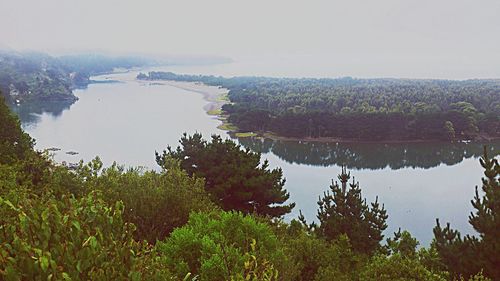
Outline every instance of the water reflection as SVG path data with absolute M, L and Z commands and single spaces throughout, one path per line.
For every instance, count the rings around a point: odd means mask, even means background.
M 429 168 L 436 167 L 441 164 L 454 165 L 472 157 L 477 158 L 483 154 L 483 145 L 487 145 L 491 156 L 500 154 L 500 141 L 481 143 L 409 143 L 384 144 L 364 143 L 329 143 L 307 142 L 275 140 L 258 138 L 239 138 L 238 140 L 243 146 L 262 153 L 272 153 L 288 163 L 318 166 L 345 165 L 351 169 L 367 169 L 374 170 L 388 167 L 394 170 L 405 168 Z
M 16 106 L 16 105 L 11 106 L 12 111 L 17 114 L 24 128 L 36 126 L 40 120 L 40 116 L 44 113 L 49 114 L 54 117 L 60 117 L 63 112 L 64 111 L 70 108 L 74 101 L 57 101 L 43 102 L 37 101 L 35 102 L 26 102 Z

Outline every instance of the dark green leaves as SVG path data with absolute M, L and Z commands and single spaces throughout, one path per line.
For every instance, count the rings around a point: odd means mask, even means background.
M 203 140 L 201 134 L 195 134 L 191 136 L 184 135 L 180 140 L 181 146 L 174 150 L 170 147 L 161 154 L 156 153 L 157 163 L 164 168 L 169 159 L 176 159 L 181 162 L 181 167 L 191 175 L 205 178 L 205 188 L 216 203 L 226 210 L 237 210 L 247 213 L 253 213 L 278 217 L 288 213 L 294 207 L 294 203 L 283 205 L 289 199 L 289 194 L 284 188 L 284 181 L 281 168 L 270 170 L 268 162 L 260 163 L 260 154 L 245 150 L 231 140 L 224 140 L 219 136 L 213 135 L 211 141 Z
M 386 222 L 387 216 L 386 211 L 383 206 L 380 206 L 377 199 L 369 206 L 361 195 L 361 190 L 358 183 L 353 180 L 348 187 L 348 182 L 350 176 L 343 167 L 342 172 L 338 177 L 341 183 L 340 187 L 335 181 L 330 187 L 330 192 L 326 192 L 323 198 L 320 198 L 318 215 L 319 225 L 317 229 L 320 234 L 328 240 L 332 240 L 336 239 L 341 235 L 347 235 L 354 249 L 361 253 L 370 254 L 380 247 L 379 243 L 383 238 L 382 232 L 387 228 Z

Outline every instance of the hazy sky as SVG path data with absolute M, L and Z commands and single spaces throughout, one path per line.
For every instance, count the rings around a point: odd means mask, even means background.
M 197 55 L 220 55 L 230 57 L 238 61 L 259 61 L 262 68 L 286 69 L 293 75 L 380 77 L 500 78 L 500 0 L 340 0 L 313 1 L 249 0 L 245 1 L 231 0 L 170 1 L 164 0 L 0 0 L 0 46 L 8 46 L 16 50 L 27 49 L 57 53 L 75 50 L 101 50 L 124 53 L 143 53 Z

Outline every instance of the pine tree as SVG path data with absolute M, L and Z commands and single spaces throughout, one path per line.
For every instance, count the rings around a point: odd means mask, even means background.
M 368 206 L 366 199 L 362 199 L 359 183 L 354 180 L 347 187 L 350 175 L 343 166 L 342 171 L 338 178 L 341 184 L 332 181 L 329 192 L 325 193 L 323 198 L 320 198 L 318 202 L 319 207 L 318 214 L 319 225 L 317 229 L 320 234 L 328 240 L 334 240 L 343 234 L 347 235 L 354 249 L 361 253 L 373 253 L 380 246 L 379 242 L 384 238 L 382 233 L 387 227 L 386 221 L 387 217 L 385 208 L 378 203 L 378 198 Z
M 201 133 L 190 136 L 185 135 L 180 139 L 181 146 L 174 150 L 170 147 L 160 155 L 156 152 L 156 159 L 158 164 L 163 167 L 166 160 L 170 157 L 181 160 L 181 167 L 190 174 L 205 178 L 205 188 L 212 196 L 213 200 L 225 210 L 236 210 L 248 213 L 254 213 L 275 217 L 279 217 L 291 211 L 295 204 L 285 204 L 289 197 L 289 193 L 284 188 L 285 181 L 281 169 L 269 169 L 269 164 L 267 160 L 260 164 L 261 154 L 252 152 L 248 149 L 244 150 L 234 142 L 228 139 L 223 141 L 220 136 L 214 135 L 210 142 L 203 140 Z
M 474 199 L 471 202 L 476 211 L 469 216 L 469 222 L 479 234 L 481 240 L 472 240 L 474 248 L 477 250 L 483 262 L 484 271 L 485 275 L 490 277 L 496 280 L 500 280 L 500 187 L 499 183 L 500 173 L 500 166 L 497 159 L 488 159 L 487 150 L 485 146 L 484 151 L 484 157 L 479 161 L 484 170 L 485 178 L 482 178 L 482 189 L 484 196 L 480 197 L 477 186 Z
M 487 150 L 485 146 L 483 156 L 480 160 L 480 164 L 484 169 L 485 178 L 482 178 L 482 190 L 484 195 L 480 196 L 477 186 L 475 196 L 471 202 L 476 211 L 469 216 L 469 222 L 480 236 L 478 237 L 466 235 L 462 240 L 460 233 L 456 230 L 451 229 L 449 222 L 446 227 L 442 229 L 437 219 L 437 225 L 434 229 L 434 243 L 443 261 L 451 272 L 456 276 L 468 277 L 477 273 L 483 270 L 485 276 L 492 278 L 494 280 L 500 280 L 500 188 L 499 183 L 500 171 L 500 167 L 497 159 L 490 159 L 487 154 Z

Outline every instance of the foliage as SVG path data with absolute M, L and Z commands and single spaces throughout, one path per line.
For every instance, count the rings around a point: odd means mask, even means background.
M 482 272 L 478 273 L 476 275 L 472 276 L 467 280 L 471 281 L 492 281 L 491 279 L 484 276 Z M 466 280 L 462 277 L 461 276 L 460 281 Z
M 481 135 L 500 136 L 500 84 L 498 80 L 473 80 L 459 81 L 437 80 L 385 79 L 354 79 L 349 77 L 336 79 L 301 79 L 254 77 L 239 77 L 227 78 L 211 76 L 189 75 L 179 75 L 169 72 L 152 72 L 140 78 L 153 80 L 162 79 L 184 81 L 199 81 L 209 85 L 221 86 L 230 90 L 228 96 L 231 102 L 222 108 L 229 116 L 229 121 L 244 131 L 263 132 L 270 131 L 286 137 L 309 138 L 327 137 L 348 139 L 381 140 L 449 139 L 454 135 L 458 139 L 468 139 Z
M 379 206 L 378 197 L 369 207 L 366 202 L 361 196 L 361 190 L 358 183 L 354 181 L 347 188 L 347 183 L 350 178 L 350 172 L 348 174 L 343 166 L 342 172 L 338 177 L 341 183 L 340 187 L 336 181 L 330 187 L 331 193 L 327 191 L 318 203 L 319 207 L 318 214 L 319 226 L 316 228 L 319 234 L 329 240 L 334 240 L 344 234 L 348 236 L 354 250 L 360 253 L 371 254 L 380 247 L 380 241 L 384 238 L 382 233 L 387 227 L 386 223 L 387 215 L 383 205 Z
M 276 276 L 275 267 L 283 257 L 283 252 L 279 247 L 278 240 L 268 225 L 256 221 L 253 217 L 237 212 L 214 212 L 210 213 L 193 213 L 190 217 L 188 223 L 182 227 L 174 230 L 169 238 L 162 242 L 157 243 L 158 250 L 163 254 L 165 263 L 171 271 L 180 278 L 189 273 L 200 277 L 200 280 L 228 280 L 232 277 L 238 281 L 242 277 L 265 275 L 269 276 L 268 280 L 276 280 L 272 276 Z
M 162 240 L 169 235 L 174 228 L 184 225 L 188 220 L 190 212 L 197 211 L 209 211 L 215 209 L 215 205 L 211 201 L 204 189 L 204 183 L 203 179 L 188 175 L 185 171 L 181 170 L 177 160 L 166 161 L 163 172 L 147 171 L 143 172 L 139 169 L 125 169 L 115 164 L 108 168 L 102 169 L 102 163 L 98 158 L 86 165 L 81 165 L 76 172 L 79 177 L 83 179 L 89 190 L 95 189 L 103 192 L 105 200 L 111 204 L 117 201 L 122 201 L 126 207 L 123 214 L 125 221 L 132 223 L 137 227 L 135 238 L 139 240 L 146 240 L 153 244 L 158 240 Z
M 370 261 L 360 273 L 361 280 L 415 280 L 430 280 L 443 281 L 448 280 L 448 275 L 440 265 L 435 252 L 432 248 L 428 250 L 424 248 L 419 251 L 416 250 L 418 242 L 408 231 L 403 232 L 399 231 L 394 234 L 394 238 L 387 239 L 387 244 L 388 254 L 375 254 Z
M 278 271 L 274 269 L 273 264 L 266 260 L 260 262 L 254 254 L 256 247 L 256 242 L 254 238 L 250 244 L 251 248 L 250 253 L 245 253 L 244 272 L 243 274 L 236 274 L 236 276 L 231 277 L 231 281 L 269 281 L 278 280 Z
M 152 268 L 155 259 L 148 254 L 149 250 L 133 240 L 134 226 L 123 221 L 122 216 L 124 205 L 119 201 L 112 206 L 107 205 L 98 193 L 92 193 L 80 199 L 64 196 L 58 199 L 48 195 L 40 197 L 32 195 L 18 187 L 5 196 L 0 197 L 0 266 L 0 276 L 6 280 L 89 280 L 132 279 L 137 280 L 137 276 L 161 277 L 166 279 L 168 272 L 159 268 Z
M 500 166 L 497 159 L 489 159 L 485 146 L 483 156 L 480 160 L 480 164 L 484 169 L 485 176 L 482 180 L 482 191 L 484 195 L 480 196 L 477 186 L 475 197 L 471 202 L 476 211 L 469 216 L 469 222 L 479 234 L 479 237 L 470 236 L 468 235 L 462 238 L 459 232 L 451 228 L 449 223 L 442 229 L 438 219 L 434 232 L 435 239 L 434 243 L 443 261 L 446 265 L 449 271 L 456 276 L 471 276 L 483 270 L 485 276 L 489 277 L 495 280 L 500 279 L 500 254 L 500 187 L 499 183 L 500 173 Z
M 205 188 L 222 208 L 226 210 L 236 210 L 248 213 L 253 213 L 278 217 L 290 212 L 295 204 L 282 205 L 289 198 L 289 194 L 284 188 L 285 181 L 282 177 L 282 169 L 269 170 L 269 164 L 267 159 L 261 166 L 260 161 L 261 155 L 248 150 L 242 150 L 240 146 L 228 139 L 224 140 L 219 136 L 214 135 L 210 142 L 203 140 L 201 134 L 190 136 L 184 135 L 180 141 L 181 145 L 175 150 L 169 147 L 162 154 L 156 153 L 157 164 L 164 166 L 166 160 L 170 157 L 181 161 L 181 167 L 190 174 L 205 178 Z
M 34 144 L 34 140 L 21 129 L 19 119 L 12 114 L 7 106 L 1 92 L 0 95 L 0 164 L 7 164 L 12 163 L 19 159 L 23 159 L 27 157 L 27 154 L 32 153 L 32 148 Z
M 388 257 L 379 255 L 374 256 L 370 262 L 360 274 L 360 280 L 372 281 L 390 281 L 394 280 L 403 281 L 417 280 L 440 281 L 447 281 L 447 275 L 442 273 L 435 273 L 427 269 L 418 259 L 414 258 L 404 257 L 399 254 L 396 254 Z
M 336 240 L 328 241 L 322 237 L 318 237 L 315 232 L 310 232 L 307 227 L 295 220 L 288 224 L 281 223 L 275 230 L 286 250 L 286 256 L 290 259 L 287 272 L 288 276 L 285 280 L 307 281 L 308 280 L 331 280 L 334 275 L 336 280 L 354 280 L 358 279 L 359 270 L 366 260 L 367 256 L 354 252 L 348 238 L 345 234 L 340 236 Z

